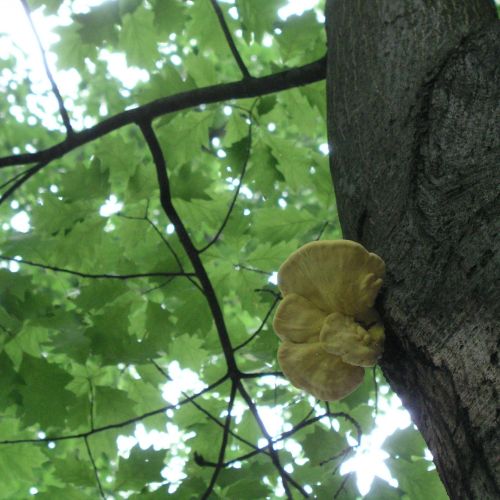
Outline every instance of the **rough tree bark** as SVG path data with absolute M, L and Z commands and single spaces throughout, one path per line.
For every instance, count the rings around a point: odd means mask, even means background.
M 384 374 L 411 414 L 433 454 L 437 469 L 451 498 L 499 499 L 500 449 L 498 397 L 499 385 L 498 356 L 500 321 L 500 171 L 499 89 L 500 31 L 493 3 L 489 0 L 327 0 L 329 141 L 332 152 L 331 168 L 344 237 L 359 241 L 385 259 L 388 274 L 378 303 L 387 329 L 386 351 L 381 363 Z

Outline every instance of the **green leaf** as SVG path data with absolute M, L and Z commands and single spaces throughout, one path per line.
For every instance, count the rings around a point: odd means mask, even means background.
M 55 469 L 55 476 L 61 481 L 80 487 L 95 486 L 95 475 L 87 455 L 83 456 L 83 453 L 77 453 L 81 450 L 74 450 L 77 452 L 65 455 L 64 459 L 61 458 L 51 461 Z
M 117 31 L 116 26 L 120 19 L 118 2 L 115 0 L 93 7 L 88 13 L 80 14 L 73 14 L 73 18 L 80 26 L 79 33 L 84 43 L 98 46 L 107 41 L 115 42 L 117 38 Z
M 323 41 L 323 54 L 326 50 L 326 46 L 324 28 L 317 20 L 316 15 L 313 11 L 309 11 L 299 16 L 291 16 L 283 26 L 282 31 L 276 38 L 279 44 L 281 53 L 285 61 L 288 61 L 294 57 L 299 56 L 304 60 L 304 55 L 309 60 L 314 60 L 322 55 L 314 53 L 311 49 L 316 43 L 318 39 Z
M 302 148 L 298 148 L 293 142 L 282 138 L 270 136 L 267 141 L 277 162 L 277 168 L 283 175 L 288 189 L 297 192 L 303 189 L 312 187 L 312 180 L 310 172 L 311 163 L 308 152 Z
M 96 426 L 103 426 L 113 424 L 131 418 L 135 416 L 133 408 L 134 402 L 128 396 L 127 392 L 107 386 L 97 386 L 95 389 L 95 414 L 96 412 L 95 423 Z
M 402 490 L 411 498 L 419 499 L 430 498 L 437 500 L 447 500 L 448 497 L 444 488 L 435 469 L 429 470 L 430 463 L 425 460 L 419 460 L 411 463 L 403 459 L 396 460 L 389 458 L 386 462 L 392 474 L 398 481 L 400 490 Z
M 297 240 L 303 243 L 307 233 L 314 227 L 322 223 L 306 210 L 300 210 L 293 207 L 290 207 L 285 210 L 277 207 L 275 208 L 263 208 L 254 210 L 254 218 L 253 231 L 261 236 L 262 240 L 274 243 L 279 243 L 285 241 Z
M 229 51 L 228 46 L 213 8 L 210 2 L 194 2 L 190 8 L 189 13 L 191 20 L 188 24 L 187 28 L 189 33 L 195 37 L 200 47 L 203 47 L 203 50 L 211 49 L 219 55 Z
M 41 449 L 30 444 L 18 444 L 18 445 L 0 446 L 0 472 L 2 470 L 0 494 L 0 499 L 26 498 L 30 487 L 34 484 L 37 484 L 42 474 L 42 466 L 48 460 Z
M 123 18 L 123 27 L 120 33 L 120 45 L 125 52 L 129 65 L 136 66 L 141 68 L 152 69 L 158 57 L 156 36 L 154 26 L 154 16 L 152 12 L 142 7 L 131 14 L 126 14 Z
M 75 23 L 68 26 L 62 26 L 55 29 L 55 33 L 59 34 L 60 40 L 51 47 L 57 55 L 57 64 L 59 69 L 66 69 L 75 68 L 83 72 L 85 65 L 85 58 L 95 59 L 96 55 L 96 48 L 89 44 L 85 44 L 82 39 L 80 32 L 80 27 Z
M 399 500 L 402 496 L 402 492 L 396 488 L 391 487 L 387 482 L 377 477 L 375 477 L 372 483 L 369 493 L 363 498 L 366 500 Z
M 188 368 L 196 372 L 199 372 L 203 363 L 205 362 L 207 354 L 206 350 L 202 348 L 204 341 L 194 335 L 184 334 L 175 339 L 169 346 L 169 354 L 172 359 L 178 361 L 182 369 L 183 368 Z
M 252 31 L 259 43 L 265 33 L 271 33 L 273 26 L 277 19 L 277 10 L 285 4 L 285 0 L 237 0 L 236 3 L 243 25 L 246 40 L 251 40 Z
M 20 388 L 24 409 L 23 419 L 26 426 L 39 423 L 43 429 L 59 428 L 63 426 L 68 412 L 68 406 L 74 403 L 75 397 L 65 386 L 71 381 L 70 375 L 58 366 L 50 363 L 43 359 L 38 359 L 28 355 L 24 355 L 19 372 L 26 385 Z M 47 395 L 47 387 L 50 387 L 50 399 Z
M 43 6 L 45 13 L 52 15 L 56 13 L 64 0 L 31 0 L 30 5 L 33 10 Z
M 345 448 L 346 444 L 345 438 L 334 430 L 325 427 L 318 423 L 314 427 L 313 432 L 308 434 L 302 442 L 304 454 L 310 461 L 312 465 L 320 465 L 339 454 Z
M 154 19 L 155 25 L 160 33 L 167 35 L 181 31 L 185 23 L 185 8 L 183 2 L 180 0 L 155 0 L 153 4 Z
M 382 446 L 391 456 L 408 460 L 410 460 L 414 457 L 423 457 L 426 448 L 426 444 L 421 435 L 413 426 L 410 426 L 402 430 L 397 430 L 385 440 Z
M 131 489 L 141 490 L 145 484 L 155 482 L 162 482 L 161 470 L 164 468 L 164 461 L 166 454 L 165 450 L 156 451 L 153 449 L 143 450 L 136 445 L 131 451 L 128 459 L 120 458 L 116 479 L 117 487 L 124 490 Z

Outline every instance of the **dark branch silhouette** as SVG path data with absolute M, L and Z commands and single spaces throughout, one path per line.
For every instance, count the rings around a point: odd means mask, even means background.
M 263 77 L 216 85 L 200 88 L 161 98 L 139 107 L 124 111 L 104 120 L 92 127 L 76 133 L 56 145 L 34 153 L 25 153 L 17 155 L 11 155 L 0 158 L 0 167 L 4 167 L 39 162 L 48 162 L 61 157 L 79 147 L 122 127 L 136 123 L 145 123 L 165 114 L 207 104 L 237 99 L 256 97 L 316 82 L 325 78 L 326 61 L 324 57 L 316 61 L 296 68 L 289 69 Z

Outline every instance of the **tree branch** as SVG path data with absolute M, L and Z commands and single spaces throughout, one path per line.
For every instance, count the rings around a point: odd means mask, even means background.
M 326 58 L 324 57 L 314 62 L 263 77 L 200 88 L 161 98 L 139 107 L 121 112 L 101 122 L 90 128 L 74 134 L 63 141 L 53 146 L 35 153 L 26 153 L 0 158 L 0 167 L 4 167 L 44 161 L 48 162 L 60 157 L 77 148 L 124 126 L 136 123 L 144 123 L 164 114 L 206 104 L 235 99 L 255 97 L 315 82 L 325 78 L 326 64 Z
M 170 186 L 166 163 L 162 150 L 150 121 L 138 123 L 152 155 L 156 170 L 160 193 L 160 201 L 165 213 L 172 223 L 199 280 L 212 314 L 227 365 L 229 374 L 232 379 L 237 379 L 239 371 L 236 364 L 229 335 L 219 303 L 214 289 L 199 255 L 193 243 L 185 226 L 173 204 L 171 197 Z

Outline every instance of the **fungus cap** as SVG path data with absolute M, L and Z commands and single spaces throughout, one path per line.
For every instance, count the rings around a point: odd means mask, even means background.
M 305 245 L 292 254 L 282 265 L 278 273 L 278 285 L 284 297 L 276 312 L 273 325 L 282 342 L 278 351 L 278 361 L 284 373 L 293 385 L 306 391 L 320 399 L 329 401 L 343 398 L 352 392 L 362 381 L 365 367 L 374 366 L 383 351 L 384 331 L 378 314 L 373 307 L 376 296 L 381 286 L 386 266 L 382 259 L 355 242 L 347 240 L 313 242 Z
M 351 393 L 362 383 L 364 375 L 364 369 L 360 367 L 351 365 L 343 362 L 340 357 L 327 353 L 323 348 L 320 342 L 298 343 L 285 341 L 280 344 L 278 351 L 279 363 L 284 373 L 293 385 L 306 391 L 318 399 L 329 401 L 341 399 Z
M 336 240 L 334 241 L 317 241 L 306 244 L 290 255 L 280 268 L 278 274 L 278 285 L 284 297 L 292 293 L 299 295 L 309 300 L 318 308 L 326 313 L 339 312 L 345 315 L 354 317 L 363 316 L 373 305 L 377 294 L 381 286 L 385 270 L 385 265 L 382 259 L 376 255 L 367 251 L 361 244 L 348 240 Z

